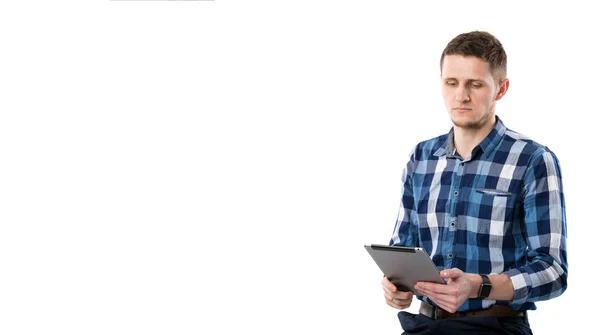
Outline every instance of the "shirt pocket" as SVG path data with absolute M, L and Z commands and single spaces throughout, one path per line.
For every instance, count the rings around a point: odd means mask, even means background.
M 476 188 L 474 193 L 471 198 L 469 204 L 470 211 L 469 216 L 485 222 L 494 221 L 511 222 L 513 217 L 513 210 L 515 205 L 516 197 L 514 194 L 509 191 L 487 188 Z
M 478 246 L 492 248 L 496 247 L 501 248 L 504 238 L 511 234 L 516 207 L 517 196 L 513 192 L 496 189 L 486 188 L 476 188 L 474 193 L 472 193 L 467 206 L 467 215 L 466 220 L 468 240 L 476 240 Z
M 511 192 L 504 191 L 495 189 L 485 188 L 477 188 L 476 191 L 477 192 L 484 195 L 495 196 L 505 197 L 509 197 L 513 195 Z

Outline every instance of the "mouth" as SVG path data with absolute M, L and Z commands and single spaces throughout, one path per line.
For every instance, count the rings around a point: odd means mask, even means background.
M 459 112 L 459 113 L 468 112 L 472 110 L 471 108 L 461 107 L 456 107 L 458 108 L 453 108 L 453 110 Z

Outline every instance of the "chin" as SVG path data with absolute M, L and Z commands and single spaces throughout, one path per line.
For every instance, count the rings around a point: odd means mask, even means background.
M 455 126 L 466 129 L 478 129 L 482 128 L 485 124 L 486 123 L 482 121 L 484 120 L 478 120 L 478 121 L 470 119 L 456 118 L 451 118 L 452 121 Z
M 491 118 L 495 120 L 494 114 L 487 114 L 479 118 L 474 118 L 473 115 L 458 115 L 454 114 L 456 115 L 451 115 L 451 120 L 455 126 L 465 129 L 470 129 L 475 130 L 479 129 L 484 128 L 490 119 Z

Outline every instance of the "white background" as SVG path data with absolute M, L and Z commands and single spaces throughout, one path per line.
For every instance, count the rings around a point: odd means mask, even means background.
M 398 209 L 401 172 L 414 143 L 447 132 L 450 125 L 439 91 L 439 56 L 449 39 L 469 30 L 488 30 L 500 39 L 508 53 L 511 88 L 496 110 L 508 127 L 550 147 L 562 163 L 569 232 L 569 288 L 560 298 L 540 303 L 530 317 L 534 334 L 569 333 L 574 324 L 592 323 L 598 298 L 593 272 L 599 230 L 597 215 L 597 136 L 598 92 L 597 15 L 585 2 L 530 1 L 516 5 L 503 2 L 459 1 L 424 2 L 418 5 L 400 1 L 308 0 L 304 1 L 220 0 L 212 1 L 13 1 L 0 4 L 0 334 L 399 334 L 396 311 L 384 304 L 380 284 L 381 274 L 362 246 L 366 243 L 388 243 Z

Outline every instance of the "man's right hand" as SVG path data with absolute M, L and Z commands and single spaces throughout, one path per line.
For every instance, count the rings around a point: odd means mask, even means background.
M 407 308 L 411 305 L 413 298 L 413 293 L 409 291 L 399 291 L 395 285 L 386 278 L 382 279 L 382 285 L 384 292 L 384 296 L 387 304 L 391 307 L 402 310 Z

